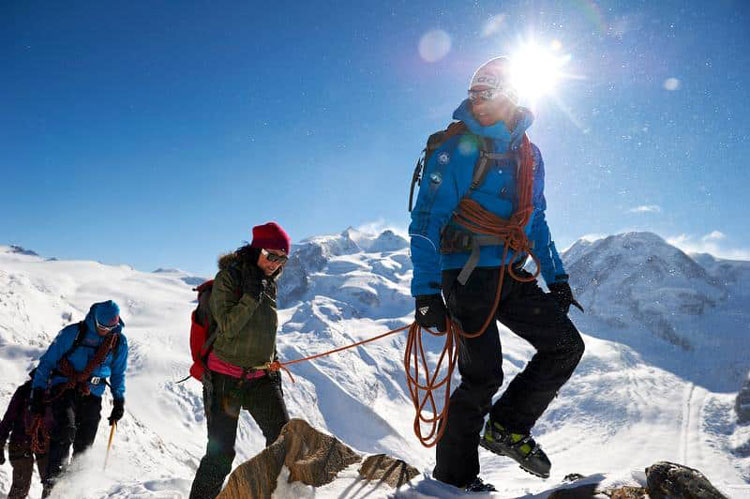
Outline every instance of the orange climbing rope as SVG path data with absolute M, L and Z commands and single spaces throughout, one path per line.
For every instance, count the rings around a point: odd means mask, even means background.
M 518 180 L 518 208 L 509 219 L 503 219 L 486 210 L 477 202 L 465 197 L 461 200 L 453 221 L 475 233 L 497 236 L 504 241 L 502 262 L 506 262 L 509 250 L 513 250 L 517 258 L 501 266 L 497 289 L 491 311 L 481 328 L 475 332 L 464 332 L 457 323 L 447 318 L 446 331 L 441 333 L 422 328 L 415 322 L 411 324 L 356 343 L 311 356 L 285 362 L 273 361 L 264 368 L 275 371 L 282 369 L 294 380 L 286 366 L 328 355 L 371 342 L 408 329 L 404 360 L 407 384 L 416 413 L 413 426 L 415 434 L 425 447 L 433 447 L 441 438 L 445 430 L 449 407 L 451 381 L 458 357 L 458 346 L 461 338 L 476 338 L 484 333 L 495 316 L 500 300 L 506 271 L 516 281 L 528 282 L 536 279 L 540 271 L 539 261 L 532 251 L 531 245 L 524 230 L 533 212 L 533 153 L 528 137 L 524 135 L 522 144 Z M 423 330 L 434 336 L 446 336 L 445 343 L 432 372 L 429 367 L 423 344 Z M 517 276 L 512 266 L 521 255 L 530 255 L 536 264 L 535 274 L 528 277 Z M 444 388 L 442 408 L 439 410 L 434 392 Z M 424 410 L 433 416 L 423 416 Z M 427 425 L 427 431 L 423 433 L 423 425 Z M 443 367 L 443 363 L 447 358 L 447 366 Z
M 31 436 L 31 448 L 34 453 L 39 454 L 46 454 L 49 448 L 50 437 L 44 422 L 44 417 L 40 415 L 36 415 L 32 421 L 31 427 L 27 429 L 27 434 Z

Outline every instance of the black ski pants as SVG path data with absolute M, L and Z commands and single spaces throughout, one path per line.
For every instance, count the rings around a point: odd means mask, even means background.
M 283 397 L 280 372 L 271 372 L 262 377 L 246 381 L 208 370 L 203 378 L 203 395 L 208 433 L 208 441 L 206 453 L 202 459 L 193 482 L 190 494 L 190 499 L 213 499 L 220 493 L 225 477 L 230 473 L 235 454 L 234 448 L 239 415 L 242 408 L 247 409 L 260 428 L 266 440 L 266 446 L 272 445 L 289 419 Z
M 500 303 L 495 317 L 512 331 L 535 347 L 536 352 L 529 363 L 510 383 L 501 397 L 492 406 L 492 399 L 503 382 L 501 343 L 496 322 L 492 321 L 483 335 L 472 339 L 464 339 L 460 342 L 458 364 L 462 381 L 451 395 L 446 430 L 436 447 L 436 464 L 433 474 L 438 480 L 461 487 L 470 483 L 479 473 L 478 445 L 486 414 L 514 433 L 527 434 L 563 385 L 573 373 L 584 351 L 584 344 L 577 329 L 551 296 L 543 292 L 535 280 L 528 282 L 517 282 L 506 273 Z M 465 286 L 455 280 L 460 270 L 443 271 L 443 287 L 450 316 L 467 332 L 478 331 L 491 311 L 499 277 L 499 268 L 475 268 Z M 517 271 L 518 275 L 531 276 L 526 271 Z
M 29 445 L 21 445 L 9 443 L 9 459 L 13 470 L 12 475 L 12 484 L 8 494 L 8 499 L 17 499 L 26 498 L 30 489 L 33 471 L 34 461 L 36 460 L 38 470 L 41 479 L 44 480 L 47 464 L 47 454 L 34 454 Z
M 71 444 L 73 448 L 73 457 L 86 450 L 94 443 L 100 419 L 102 397 L 81 394 L 78 390 L 68 389 L 58 396 L 53 387 L 52 393 L 53 399 L 51 403 L 52 412 L 55 423 L 50 435 L 47 471 L 45 479 L 45 489 L 51 489 L 55 480 L 61 473 L 68 460 Z

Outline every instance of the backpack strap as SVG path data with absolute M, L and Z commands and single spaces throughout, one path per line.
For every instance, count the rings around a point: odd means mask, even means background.
M 446 129 L 434 133 L 429 136 L 425 147 L 420 154 L 415 167 L 412 177 L 409 199 L 408 210 L 410 213 L 413 208 L 413 198 L 415 185 L 421 185 L 424 169 L 433 153 L 449 139 L 454 136 L 468 133 L 468 129 L 466 125 L 463 121 L 454 121 L 448 125 Z
M 479 148 L 479 156 L 474 166 L 472 181 L 469 190 L 466 195 L 477 189 L 484 181 L 489 170 L 489 165 L 491 161 L 497 161 L 511 159 L 515 160 L 517 168 L 520 168 L 520 158 L 518 154 L 510 152 L 506 153 L 497 153 L 493 152 L 494 146 L 491 138 L 485 137 L 477 137 Z
M 66 358 L 76 350 L 82 343 L 86 333 L 87 327 L 84 320 L 77 323 L 77 333 L 73 343 L 61 357 L 61 358 Z

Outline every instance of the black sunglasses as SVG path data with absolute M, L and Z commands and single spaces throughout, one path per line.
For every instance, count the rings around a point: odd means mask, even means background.
M 261 252 L 270 262 L 277 263 L 285 264 L 288 260 L 288 256 L 284 254 L 279 254 L 271 253 L 264 249 L 262 249 Z

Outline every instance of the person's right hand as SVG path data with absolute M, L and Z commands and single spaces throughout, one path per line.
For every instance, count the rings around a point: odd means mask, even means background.
M 429 295 L 420 295 L 415 298 L 415 319 L 418 325 L 424 328 L 437 328 L 440 333 L 446 331 L 446 325 L 447 311 L 441 294 L 433 294 Z
M 257 301 L 261 301 L 263 295 L 268 285 L 268 279 L 257 279 L 252 277 L 245 280 L 243 284 L 243 292 L 247 294 L 253 298 Z

